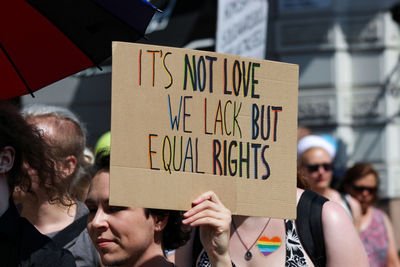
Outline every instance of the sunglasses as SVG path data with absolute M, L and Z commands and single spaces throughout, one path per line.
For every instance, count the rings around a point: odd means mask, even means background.
M 358 186 L 354 185 L 352 186 L 354 190 L 358 193 L 360 193 L 364 192 L 364 190 L 368 191 L 369 194 L 375 194 L 377 191 L 377 187 L 372 187 Z
M 306 165 L 308 171 L 311 173 L 318 171 L 320 167 L 324 167 L 322 168 L 326 171 L 331 171 L 333 167 L 331 163 L 324 163 L 322 164 L 310 164 Z

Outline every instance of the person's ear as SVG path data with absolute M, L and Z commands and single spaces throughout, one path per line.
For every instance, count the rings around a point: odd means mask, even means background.
M 161 232 L 166 226 L 168 221 L 168 214 L 164 215 L 158 215 L 154 216 L 155 227 L 155 231 Z
M 8 172 L 12 169 L 14 162 L 15 155 L 15 151 L 13 147 L 9 146 L 5 146 L 0 152 L 0 174 L 4 174 Z
M 62 170 L 67 177 L 73 174 L 75 170 L 78 163 L 78 161 L 76 157 L 72 155 L 68 155 L 64 160 L 63 168 Z

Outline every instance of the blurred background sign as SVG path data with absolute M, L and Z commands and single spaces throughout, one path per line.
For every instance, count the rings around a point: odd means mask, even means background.
M 217 28 L 216 37 L 216 52 L 231 54 L 262 59 L 265 57 L 266 41 L 267 32 L 268 4 L 267 0 L 219 0 L 218 3 Z
M 281 11 L 295 11 L 311 9 L 323 9 L 331 7 L 332 3 L 332 0 L 280 0 L 279 2 Z

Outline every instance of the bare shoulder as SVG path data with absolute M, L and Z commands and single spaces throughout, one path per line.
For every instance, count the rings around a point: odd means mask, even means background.
M 380 210 L 379 210 L 383 218 L 383 220 L 385 224 L 386 228 L 392 228 L 392 224 L 390 219 L 389 217 L 384 211 Z
M 298 188 L 296 189 L 297 199 L 297 203 L 298 203 L 300 198 L 304 191 L 303 189 Z
M 368 266 L 368 259 L 365 251 L 358 234 L 350 218 L 347 213 L 341 205 L 333 201 L 327 201 L 324 205 L 322 211 L 322 220 L 327 256 L 327 266 Z M 340 247 L 336 245 L 340 243 Z
M 348 199 L 349 203 L 352 208 L 354 207 L 358 209 L 361 209 L 361 207 L 359 203 L 356 199 L 349 195 Z
M 381 212 L 379 213 L 383 216 L 384 220 L 389 221 L 390 221 L 390 219 L 388 215 L 384 211 L 377 208 L 375 209 L 379 211 L 377 212 Z
M 355 222 L 358 228 L 359 227 L 360 227 L 359 223 L 361 216 L 362 211 L 361 210 L 361 206 L 359 202 L 354 198 L 350 196 L 349 195 L 348 201 L 349 199 L 349 204 L 351 208 L 353 215 L 356 221 Z
M 343 208 L 341 205 L 334 201 L 328 201 L 324 203 L 322 211 L 322 217 L 323 223 L 325 219 L 328 223 L 338 220 L 340 221 L 344 219 L 342 217 L 346 218 L 348 222 L 352 225 L 352 223 L 347 213 Z M 304 192 L 305 190 L 297 188 L 297 203 L 298 203 L 301 196 Z
M 352 228 L 353 226 L 351 220 L 346 212 L 341 205 L 336 202 L 332 201 L 327 201 L 323 206 L 322 213 L 322 217 L 323 225 L 330 225 L 334 227 L 339 223 L 341 225 L 346 225 L 348 222 Z

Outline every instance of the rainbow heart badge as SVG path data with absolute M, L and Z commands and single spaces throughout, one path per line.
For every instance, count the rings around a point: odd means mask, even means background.
M 267 256 L 272 253 L 276 250 L 281 246 L 281 239 L 278 237 L 274 237 L 270 239 L 268 237 L 262 236 L 257 242 L 257 246 L 262 254 L 265 256 Z

